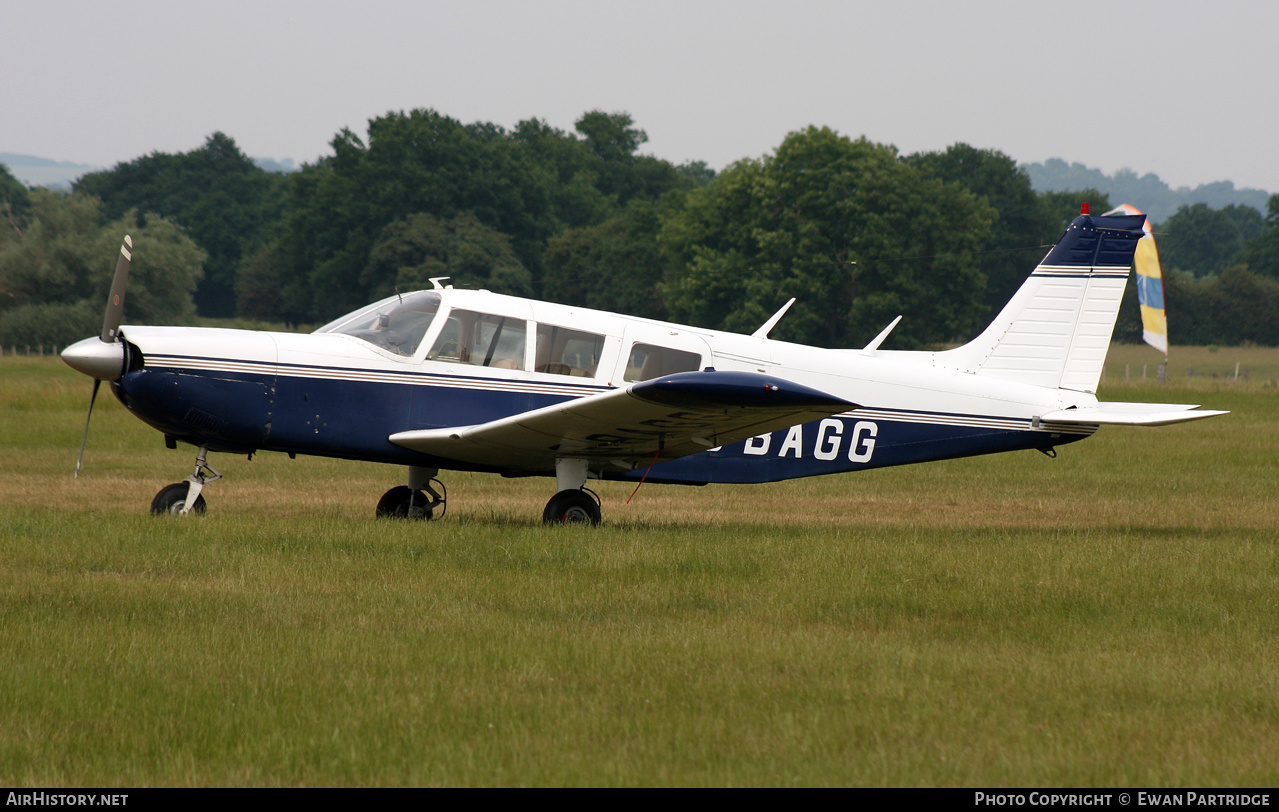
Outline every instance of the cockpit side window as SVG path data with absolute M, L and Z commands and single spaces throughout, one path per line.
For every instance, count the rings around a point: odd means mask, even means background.
M 642 381 L 679 372 L 694 371 L 700 368 L 701 356 L 696 353 L 635 342 L 628 357 L 624 379 L 629 382 Z
M 427 356 L 428 360 L 449 361 L 505 369 L 523 369 L 527 327 L 526 321 L 519 318 L 507 317 L 462 310 L 453 310 Z
M 593 377 L 596 373 L 604 345 L 604 336 L 554 325 L 538 324 L 534 371 L 545 373 L 586 377 Z
M 317 333 L 338 333 L 350 335 L 402 356 L 412 356 L 430 327 L 438 311 L 441 301 L 439 293 L 425 291 L 389 298 L 350 314 L 320 328 Z

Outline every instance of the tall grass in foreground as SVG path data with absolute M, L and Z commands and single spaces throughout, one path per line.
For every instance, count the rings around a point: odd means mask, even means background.
M 1162 430 L 1109 429 L 1051 459 L 1029 452 L 761 486 L 689 488 L 645 485 L 628 507 L 629 486 L 604 483 L 605 525 L 595 530 L 539 525 L 550 482 L 449 473 L 450 515 L 429 525 L 372 521 L 373 503 L 402 473 L 384 466 L 285 457 L 214 458 L 228 478 L 209 487 L 210 515 L 187 521 L 154 520 L 144 512 L 156 489 L 189 473 L 191 451 L 173 452 L 110 398 L 100 398 L 81 480 L 70 480 L 90 385 L 52 359 L 0 359 L 0 783 L 62 785 L 604 784 L 1129 785 L 1273 785 L 1279 781 L 1279 506 L 1279 393 L 1260 385 L 1106 389 L 1106 399 L 1200 401 L 1231 416 Z

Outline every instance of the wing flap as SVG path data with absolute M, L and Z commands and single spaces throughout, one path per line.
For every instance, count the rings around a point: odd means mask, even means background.
M 390 435 L 389 440 L 398 445 L 441 458 L 526 472 L 552 472 L 557 458 L 579 458 L 631 468 L 681 457 L 857 407 L 854 403 L 799 384 L 756 373 L 702 371 L 666 376 L 478 425 L 462 427 L 406 431 Z
M 1101 402 L 1094 406 L 1048 412 L 1039 416 L 1040 422 L 1070 424 L 1156 426 L 1169 425 L 1226 414 L 1228 411 L 1212 410 L 1197 410 L 1198 404 L 1131 403 L 1127 402 Z

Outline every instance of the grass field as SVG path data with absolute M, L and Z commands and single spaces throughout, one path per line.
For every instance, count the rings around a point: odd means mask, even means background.
M 687 488 L 645 485 L 628 507 L 626 485 L 602 484 L 605 526 L 543 528 L 540 516 L 551 482 L 448 473 L 449 516 L 431 524 L 372 521 L 373 504 L 403 473 L 391 467 L 271 455 L 211 458 L 227 478 L 208 487 L 209 515 L 187 520 L 152 519 L 145 510 L 157 489 L 190 473 L 192 450 L 173 451 L 109 397 L 99 398 L 82 477 L 71 480 L 90 384 L 54 359 L 0 358 L 0 785 L 1015 785 L 1274 786 L 1279 783 L 1279 377 L 1279 350 L 1174 350 L 1173 361 L 1233 371 L 1238 351 L 1251 371 L 1245 382 L 1172 373 L 1167 386 L 1154 385 L 1154 351 L 1116 347 L 1103 398 L 1192 402 L 1233 410 L 1231 416 L 1162 429 L 1105 429 L 1050 460 L 1034 451 L 765 486 Z M 1149 381 L 1134 380 L 1138 363 L 1150 363 Z

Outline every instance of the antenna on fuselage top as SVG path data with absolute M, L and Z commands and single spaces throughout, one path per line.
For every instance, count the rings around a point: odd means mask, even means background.
M 770 318 L 760 327 L 750 335 L 751 337 L 762 338 L 766 338 L 771 329 L 777 324 L 796 300 L 793 296 L 789 301 L 785 304 Z
M 453 285 L 445 286 L 440 283 L 451 278 L 451 277 L 446 276 L 444 277 L 438 277 L 430 278 L 429 280 L 432 284 L 434 290 L 443 290 L 452 289 Z
M 902 319 L 902 315 L 899 315 L 885 328 L 861 350 L 862 354 L 871 356 L 875 355 L 879 347 L 891 332 Z

